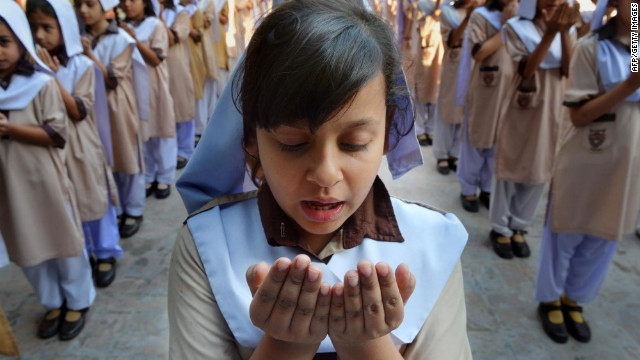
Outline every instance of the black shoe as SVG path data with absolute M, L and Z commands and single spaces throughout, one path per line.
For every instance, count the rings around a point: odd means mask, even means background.
M 448 160 L 447 158 L 448 164 L 448 168 L 453 171 L 456 172 L 457 170 L 457 163 L 458 159 L 456 158 L 449 158 Z
M 502 243 L 498 241 L 498 237 L 506 237 L 496 231 L 492 230 L 490 233 L 490 239 L 494 250 L 499 257 L 506 259 L 512 259 L 514 255 L 512 248 L 511 243 Z
M 523 230 L 513 230 L 514 234 L 511 240 L 512 249 L 513 253 L 516 257 L 523 258 L 529 257 L 531 253 L 528 245 L 525 240 L 524 236 L 527 232 Z M 516 241 L 514 240 L 517 236 L 522 238 L 521 241 Z
M 171 188 L 169 184 L 166 189 L 157 189 L 155 193 L 155 197 L 158 199 L 163 199 L 168 198 L 171 192 Z
M 89 261 L 92 272 L 92 275 L 95 276 L 95 274 L 97 267 L 97 261 L 94 255 L 92 253 L 89 257 Z
M 59 309 L 49 310 L 42 319 L 39 325 L 38 330 L 37 336 L 42 339 L 47 339 L 55 336 L 59 331 L 65 314 L 64 305 Z
M 428 134 L 422 134 L 417 136 L 418 141 L 421 146 L 428 146 L 432 145 L 432 140 L 429 136 Z
M 85 324 L 85 320 L 86 314 L 89 308 L 86 308 L 78 311 L 68 310 L 66 312 L 65 317 L 60 327 L 59 338 L 64 341 L 73 339 L 80 333 L 83 328 Z
M 189 160 L 181 157 L 178 157 L 177 160 L 177 164 L 176 169 L 182 169 L 187 165 L 188 161 Z
M 195 136 L 195 142 L 194 147 L 198 147 L 197 146 L 201 138 L 201 135 L 197 134 Z
M 448 164 L 448 160 L 444 159 L 441 159 L 437 160 L 437 170 L 440 174 L 444 175 L 448 175 L 450 171 Z M 444 166 L 440 165 L 442 164 L 446 164 Z
M 538 307 L 538 314 L 541 320 L 544 332 L 556 343 L 566 343 L 568 340 L 568 336 L 566 327 L 564 322 L 559 324 L 555 324 L 550 321 L 548 315 L 549 312 L 557 310 L 561 310 L 561 306 L 553 305 L 548 305 L 540 303 Z
M 566 329 L 571 336 L 576 340 L 580 342 L 587 343 L 591 340 L 591 334 L 590 329 L 586 321 L 580 323 L 573 321 L 569 313 L 576 311 L 582 313 L 583 309 L 579 306 L 571 306 L 562 302 L 562 310 L 566 325 Z
M 97 259 L 97 266 L 94 272 L 96 279 L 96 286 L 102 288 L 109 286 L 114 280 L 116 275 L 115 266 L 116 268 L 116 259 L 112 257 L 105 259 Z
M 127 238 L 132 236 L 139 231 L 140 225 L 143 220 L 143 216 L 132 216 L 124 214 L 123 213 L 120 225 L 120 230 L 119 228 L 121 238 Z M 127 224 L 127 219 L 132 219 L 136 221 L 132 224 Z
M 151 196 L 153 193 L 157 191 L 158 182 L 156 181 L 154 181 L 149 188 L 146 189 L 146 196 L 147 198 Z
M 481 191 L 479 198 L 480 203 L 486 207 L 488 209 L 490 209 L 490 193 L 488 192 Z
M 473 199 L 468 199 L 466 195 L 461 194 L 460 196 L 462 204 L 462 206 L 466 211 L 470 212 L 475 213 L 479 211 L 479 204 L 477 199 L 475 195 L 468 196 L 470 197 L 473 196 Z

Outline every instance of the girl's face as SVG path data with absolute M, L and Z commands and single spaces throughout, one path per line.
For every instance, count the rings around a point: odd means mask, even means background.
M 540 15 L 542 13 L 542 9 L 546 9 L 547 13 L 551 16 L 553 15 L 556 10 L 565 0 L 538 0 L 537 3 L 537 11 Z
M 40 11 L 34 11 L 29 17 L 29 21 L 34 39 L 36 43 L 50 52 L 51 52 L 63 44 L 63 39 L 57 18 L 47 15 Z
M 360 206 L 369 192 L 379 169 L 385 146 L 386 113 L 385 96 L 386 92 L 384 77 L 380 74 L 359 91 L 352 103 L 333 118 L 322 125 L 312 134 L 306 126 L 296 127 L 282 125 L 272 131 L 257 129 L 257 150 L 263 174 L 277 202 L 283 211 L 298 224 L 301 237 L 305 239 L 319 238 L 328 240 Z
M 76 1 L 76 8 L 79 15 L 81 19 L 86 25 L 91 26 L 96 24 L 104 19 L 104 12 L 100 3 L 98 0 L 83 0 L 79 1 Z
M 3 78 L 13 72 L 22 55 L 22 47 L 18 39 L 13 33 L 6 23 L 0 20 L 0 77 Z
M 120 6 L 124 11 L 129 19 L 133 20 L 137 20 L 141 19 L 144 15 L 145 5 L 144 0 L 120 0 Z
M 616 17 L 617 21 L 621 21 L 621 27 L 625 29 L 631 29 L 631 3 L 638 4 L 638 0 L 618 0 L 616 1 L 610 1 L 610 4 L 614 3 L 613 4 L 616 8 L 617 12 Z M 633 31 L 636 32 L 638 31 Z

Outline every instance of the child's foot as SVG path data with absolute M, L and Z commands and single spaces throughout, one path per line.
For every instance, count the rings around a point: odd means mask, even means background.
M 176 169 L 180 169 L 184 168 L 187 164 L 188 163 L 188 159 L 182 158 L 183 157 L 178 157 L 177 160 L 177 164 Z
M 448 161 L 448 165 L 449 169 L 455 172 L 457 171 L 458 161 L 458 159 L 454 157 L 450 157 L 447 161 Z
M 125 214 L 122 214 L 119 229 L 121 239 L 122 238 L 127 238 L 132 236 L 137 233 L 143 220 L 143 215 L 137 216 L 133 216 Z
M 541 302 L 538 307 L 538 314 L 541 320 L 544 332 L 555 342 L 560 343 L 566 343 L 568 340 L 568 336 L 561 307 L 560 300 L 556 300 L 556 301 L 548 303 Z
M 511 242 L 512 244 L 511 238 L 503 235 L 493 230 L 490 233 L 490 239 L 494 250 L 499 257 L 506 259 L 512 259 L 514 255 L 513 252 Z
M 417 136 L 418 141 L 421 146 L 428 146 L 432 145 L 432 140 L 428 134 L 422 134 Z
M 511 242 L 513 254 L 517 257 L 521 258 L 525 258 L 530 256 L 530 250 L 528 245 L 525 240 L 524 236 L 527 232 L 523 230 L 513 230 L 513 235 L 511 238 Z
M 96 286 L 102 288 L 109 286 L 114 280 L 116 275 L 115 268 L 116 262 L 115 258 L 111 257 L 106 259 L 98 259 L 96 269 L 94 272 L 96 279 Z
M 85 320 L 86 314 L 89 308 L 78 310 L 67 310 L 63 321 L 60 327 L 60 331 L 59 336 L 60 340 L 70 340 L 76 337 L 80 333 L 83 328 L 85 324 Z
M 573 338 L 580 342 L 586 343 L 590 341 L 591 335 L 590 329 L 582 315 L 582 307 L 578 306 L 578 304 L 568 298 L 563 294 L 561 298 L 563 315 L 565 319 L 567 331 Z
M 64 307 L 59 308 L 48 311 L 42 319 L 39 325 L 37 334 L 39 338 L 43 339 L 47 339 L 52 337 L 58 334 L 64 315 Z
M 479 211 L 479 205 L 478 200 L 475 194 L 471 195 L 466 195 L 462 194 L 460 195 L 462 206 L 466 211 L 470 212 L 475 213 Z
M 147 198 L 153 194 L 155 192 L 156 192 L 158 184 L 157 181 L 152 182 L 154 183 L 146 183 L 146 196 Z
M 440 174 L 444 175 L 448 175 L 450 171 L 449 166 L 448 160 L 446 159 L 439 159 L 437 162 L 437 170 Z
M 168 197 L 169 197 L 171 191 L 170 189 L 170 185 L 168 184 L 158 183 L 156 192 L 155 193 L 155 197 L 158 199 L 164 199 Z
M 490 209 L 490 193 L 488 192 L 481 191 L 479 198 L 480 203 L 486 207 L 488 209 Z

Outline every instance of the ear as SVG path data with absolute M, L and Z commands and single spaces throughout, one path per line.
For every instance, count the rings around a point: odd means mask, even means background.
M 383 151 L 383 155 L 387 154 L 389 150 L 389 143 L 391 126 L 392 126 L 397 109 L 396 107 L 393 107 L 391 111 L 389 113 L 387 118 L 387 122 L 385 125 L 386 129 L 385 130 L 385 139 Z

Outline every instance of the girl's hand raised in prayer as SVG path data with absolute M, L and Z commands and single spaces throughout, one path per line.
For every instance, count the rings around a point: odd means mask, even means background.
M 505 24 L 507 21 L 515 16 L 518 6 L 518 2 L 514 0 L 515 1 L 510 1 L 507 5 L 503 7 L 503 9 L 501 13 L 501 24 Z
M 40 59 L 56 74 L 60 67 L 60 63 L 57 57 L 55 56 L 52 57 L 46 49 L 42 48 L 41 48 L 37 50 L 37 54 Z
M 9 122 L 7 118 L 4 114 L 0 113 L 0 136 L 7 136 L 9 132 Z
M 309 257 L 305 255 L 298 255 L 292 262 L 286 258 L 279 258 L 269 270 L 267 263 L 263 262 L 252 266 L 247 270 L 247 281 L 253 295 L 253 299 L 250 306 L 250 316 L 253 324 L 275 339 L 286 342 L 300 344 L 318 346 L 326 336 L 328 331 L 328 319 L 331 301 L 331 292 L 330 285 L 321 281 L 322 273 L 320 266 L 311 263 Z
M 415 287 L 415 277 L 411 274 L 407 265 L 402 264 L 397 268 L 394 276 L 393 270 L 388 264 L 381 262 L 374 266 L 369 260 L 363 260 L 358 263 L 357 270 L 351 270 L 344 276 L 344 284 L 340 283 L 333 286 L 330 316 L 329 321 L 329 336 L 336 347 L 354 344 L 360 345 L 365 342 L 385 336 L 399 327 L 403 320 L 404 314 L 404 307 Z
M 121 24 L 120 22 L 120 27 L 124 30 L 132 37 L 137 41 L 136 33 L 135 30 L 126 24 L 122 22 Z

